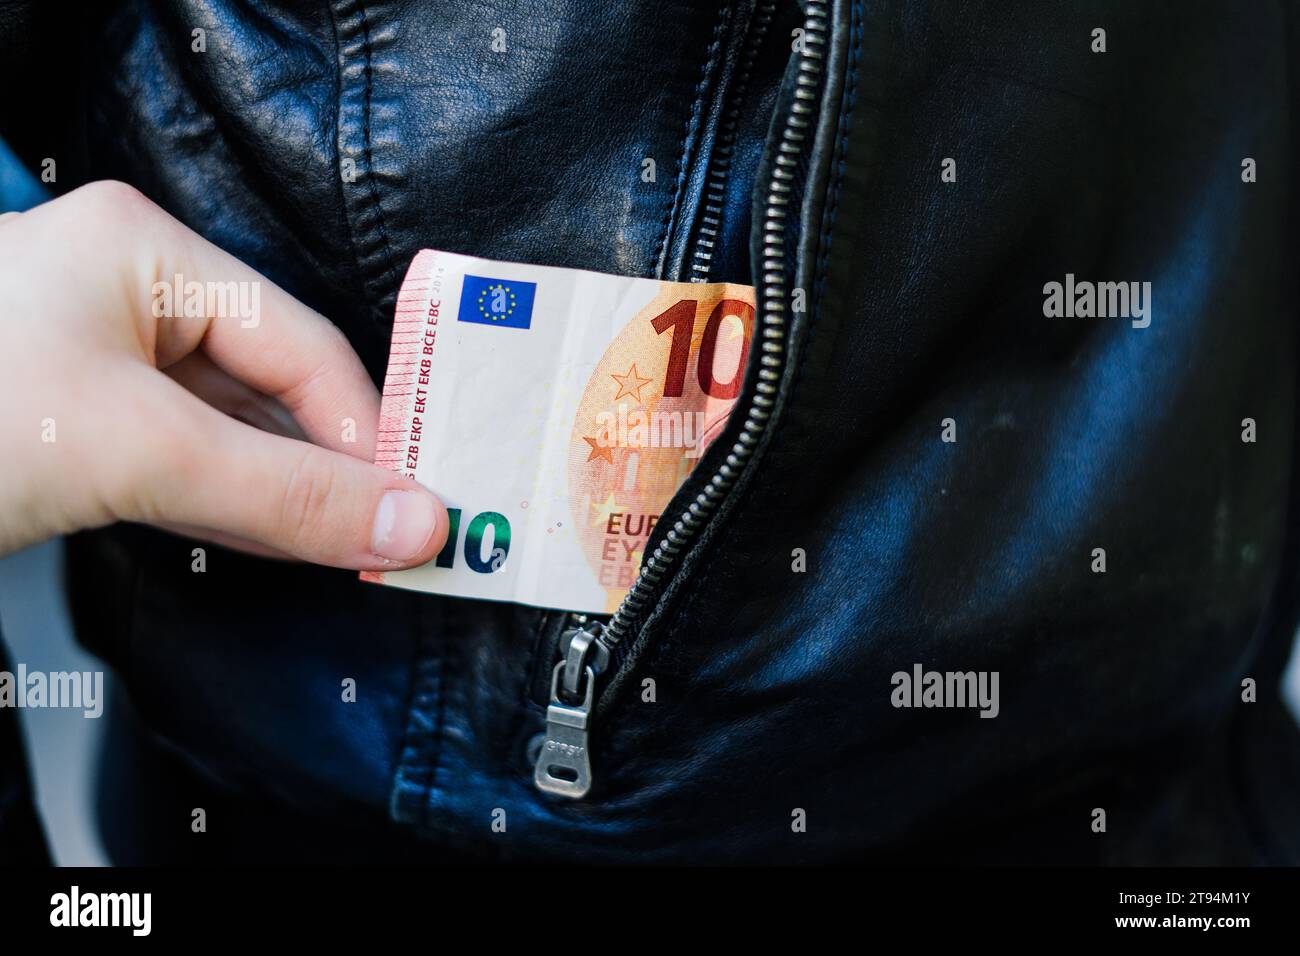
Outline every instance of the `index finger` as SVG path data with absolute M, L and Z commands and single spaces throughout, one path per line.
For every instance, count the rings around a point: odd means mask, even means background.
M 113 184 L 133 194 L 118 200 L 146 205 L 145 215 L 150 221 L 148 263 L 141 293 L 149 298 L 147 313 L 155 323 L 155 363 L 162 369 L 200 348 L 226 373 L 284 404 L 313 443 L 366 460 L 372 460 L 380 406 L 380 395 L 347 339 L 337 327 L 238 259 L 193 232 L 133 189 Z M 168 316 L 186 316 L 186 321 L 174 321 Z

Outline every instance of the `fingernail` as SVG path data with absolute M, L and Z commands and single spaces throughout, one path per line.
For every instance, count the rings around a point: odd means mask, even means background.
M 419 554 L 433 535 L 437 525 L 437 514 L 434 501 L 430 495 L 417 491 L 392 490 L 385 493 L 380 500 L 375 516 L 372 533 L 372 550 L 378 556 L 394 561 L 405 562 Z

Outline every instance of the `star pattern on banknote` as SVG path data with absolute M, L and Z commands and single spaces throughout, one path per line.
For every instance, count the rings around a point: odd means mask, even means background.
M 592 526 L 596 526 L 607 525 L 611 515 L 619 511 L 620 509 L 615 500 L 614 494 L 610 492 L 605 502 L 599 504 L 593 501 L 590 505 L 596 516 L 592 519 Z
M 639 390 L 652 381 L 650 378 L 643 378 L 639 376 L 634 362 L 626 375 L 611 374 L 611 377 L 619 384 L 619 390 L 614 398 L 614 402 L 626 396 L 632 396 L 638 403 L 642 402 Z
M 587 442 L 591 449 L 586 460 L 588 462 L 599 459 L 603 459 L 613 465 L 612 452 L 612 447 L 604 444 L 599 438 L 587 437 L 584 436 L 583 440 Z

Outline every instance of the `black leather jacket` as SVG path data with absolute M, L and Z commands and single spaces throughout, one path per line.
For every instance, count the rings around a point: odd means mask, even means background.
M 722 3 L 543 0 L 485 3 L 144 1 L 96 5 L 77 51 L 54 4 L 3 3 L 4 136 L 32 164 L 57 155 L 60 190 L 90 178 L 120 177 L 335 321 L 379 380 L 402 271 L 421 247 L 634 275 L 754 282 L 764 337 L 731 422 L 656 526 L 660 573 L 646 583 L 592 717 L 593 793 L 573 802 L 536 791 L 528 749 L 540 731 L 564 613 L 399 592 L 358 582 L 353 574 L 213 552 L 205 575 L 190 573 L 189 542 L 133 527 L 80 536 L 71 543 L 70 588 L 81 637 L 118 669 L 150 738 L 169 754 L 183 805 L 198 788 L 240 800 L 249 814 L 293 814 L 319 836 L 361 825 L 411 856 L 610 861 L 1020 860 L 1138 862 L 1300 862 L 1298 743 L 1281 703 L 1281 674 L 1297 619 L 1294 169 L 1292 4 L 956 2 L 738 0 Z M 924 669 L 999 673 L 1000 712 L 894 707 L 892 674 Z M 1045 285 L 1077 280 L 1152 283 L 1150 322 L 1044 315 Z M 342 679 L 357 680 L 357 702 L 341 702 Z

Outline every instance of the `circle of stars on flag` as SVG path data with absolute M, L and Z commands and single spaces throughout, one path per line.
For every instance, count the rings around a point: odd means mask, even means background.
M 485 287 L 480 293 L 478 297 L 477 307 L 482 315 L 492 321 L 498 321 L 508 318 L 514 312 L 517 301 L 516 295 L 503 283 L 498 282 L 497 284 Z M 507 293 L 510 301 L 507 310 L 503 313 L 490 311 L 484 307 L 485 300 L 490 292 L 499 291 Z

